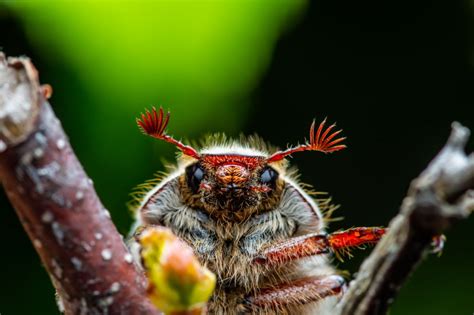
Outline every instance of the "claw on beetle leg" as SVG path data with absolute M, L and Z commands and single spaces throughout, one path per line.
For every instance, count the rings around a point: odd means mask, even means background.
M 439 256 L 442 254 L 446 240 L 446 237 L 443 233 L 442 235 L 438 235 L 432 238 L 431 247 L 431 253 Z

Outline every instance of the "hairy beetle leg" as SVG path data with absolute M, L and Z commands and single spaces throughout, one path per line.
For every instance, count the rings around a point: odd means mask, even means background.
M 385 233 L 386 229 L 378 227 L 358 227 L 328 234 L 310 234 L 292 238 L 276 244 L 273 244 L 263 250 L 254 260 L 254 263 L 271 265 L 280 264 L 297 259 L 315 255 L 325 254 L 331 252 L 339 253 L 340 252 L 347 252 L 350 248 L 358 247 L 369 244 L 374 244 L 378 242 Z
M 281 284 L 270 288 L 264 288 L 259 290 L 253 295 L 246 297 L 243 306 L 248 310 L 262 309 L 275 311 L 276 312 L 286 305 L 298 305 L 317 302 L 329 296 L 333 296 L 338 295 L 346 289 L 345 281 L 340 275 L 330 275 L 322 277 L 308 277 L 288 283 Z

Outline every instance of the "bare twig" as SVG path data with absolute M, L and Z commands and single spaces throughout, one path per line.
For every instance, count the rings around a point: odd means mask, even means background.
M 0 52 L 0 179 L 23 225 L 50 275 L 66 314 L 159 314 L 146 296 L 144 275 L 138 270 L 109 216 L 96 194 L 91 181 L 84 172 L 46 98 L 49 89 L 40 86 L 35 68 L 27 58 L 6 58 Z
M 469 137 L 470 131 L 458 123 L 453 123 L 451 134 L 445 146 L 420 176 L 412 182 L 409 192 L 402 205 L 400 213 L 392 220 L 389 226 L 389 231 L 362 265 L 355 280 L 351 282 L 349 289 L 339 304 L 337 314 L 344 315 L 352 315 L 385 314 L 388 308 L 404 282 L 424 256 L 432 241 L 432 236 L 442 234 L 456 222 L 467 217 L 474 208 L 474 193 L 469 189 L 474 189 L 474 154 L 468 157 L 464 152 L 464 147 Z

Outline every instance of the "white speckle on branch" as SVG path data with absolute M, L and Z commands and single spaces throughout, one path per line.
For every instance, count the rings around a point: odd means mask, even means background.
M 111 217 L 110 213 L 108 209 L 104 208 L 103 211 L 103 215 L 108 218 L 112 218 Z
M 130 253 L 126 253 L 128 254 L 125 254 L 124 259 L 127 263 L 131 264 L 133 261 L 133 257 Z
M 58 308 L 58 309 L 60 313 L 64 313 L 65 311 L 65 309 L 63 301 L 60 295 L 58 294 L 56 294 L 56 301 Z
M 59 173 L 60 169 L 60 165 L 55 161 L 52 162 L 48 164 L 43 167 L 37 169 L 37 171 L 38 175 L 43 176 L 47 176 L 50 178 L 55 178 L 58 171 Z
M 64 231 L 61 226 L 58 222 L 53 222 L 51 225 L 53 233 L 56 239 L 60 245 L 63 245 L 64 241 Z
M 75 269 L 79 271 L 80 270 L 82 269 L 82 262 L 79 258 L 75 257 L 72 257 L 71 259 L 71 263 L 74 265 Z
M 114 282 L 111 286 L 110 288 L 110 292 L 113 293 L 118 293 L 116 292 L 120 291 L 121 287 L 121 284 L 118 282 Z
M 42 148 L 38 147 L 39 148 L 34 149 L 33 154 L 34 158 L 38 159 L 42 157 L 44 154 L 44 150 Z
M 82 200 L 84 198 L 84 194 L 83 192 L 79 190 L 80 191 L 77 191 L 75 196 L 76 200 Z
M 40 240 L 36 239 L 34 239 L 33 243 L 36 248 L 38 249 L 42 248 L 42 244 Z
M 64 139 L 58 139 L 56 143 L 57 148 L 60 150 L 64 149 L 66 145 L 66 143 Z
M 106 248 L 107 249 L 102 250 L 101 255 L 103 259 L 103 260 L 108 261 L 112 258 L 112 252 L 111 250 Z
M 41 132 L 36 132 L 35 134 L 35 138 L 38 143 L 38 144 L 43 145 L 47 144 L 47 139 L 43 133 Z
M 50 198 L 51 198 L 51 200 L 55 202 L 58 206 L 62 207 L 66 207 L 67 205 L 65 198 L 61 193 L 56 192 L 52 194 Z
M 50 223 L 52 222 L 54 218 L 52 213 L 48 211 L 45 211 L 42 216 L 41 218 L 42 222 L 46 223 Z

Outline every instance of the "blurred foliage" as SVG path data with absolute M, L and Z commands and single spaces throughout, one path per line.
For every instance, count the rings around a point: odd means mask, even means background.
M 269 63 L 274 45 L 285 26 L 297 17 L 304 7 L 305 0 L 155 1 L 59 1 L 28 1 L 6 2 L 20 17 L 26 30 L 28 38 L 46 63 L 55 68 L 64 63 L 74 75 L 73 82 L 61 82 L 63 75 L 52 70 L 49 76 L 60 82 L 51 82 L 55 91 L 51 100 L 67 131 L 81 125 L 80 134 L 69 134 L 83 164 L 94 180 L 98 191 L 122 232 L 127 231 L 130 221 L 124 207 L 132 187 L 148 178 L 161 167 L 158 162 L 164 151 L 171 160 L 174 149 L 156 141 L 157 151 L 151 152 L 151 140 L 139 135 L 134 118 L 146 107 L 159 104 L 171 110 L 172 116 L 169 130 L 179 138 L 183 135 L 190 136 L 212 131 L 206 128 L 211 125 L 218 131 L 236 133 L 249 106 L 248 95 L 256 85 Z
M 240 129 L 250 105 L 249 97 L 269 65 L 276 42 L 286 29 L 297 21 L 307 4 L 307 0 L 145 1 L 0 1 L 0 21 L 9 27 L 0 31 L 0 47 L 8 54 L 28 54 L 39 69 L 41 82 L 53 85 L 53 95 L 50 100 L 69 137 L 78 157 L 93 180 L 97 191 L 121 233 L 127 234 L 132 220 L 126 206 L 132 188 L 150 178 L 157 171 L 162 169 L 161 159 L 172 160 L 176 148 L 140 135 L 134 119 L 146 107 L 161 105 L 172 112 L 169 132 L 179 138 L 185 136 L 195 139 L 205 133 L 219 131 L 236 134 Z M 39 266 L 39 261 L 20 225 L 5 226 L 4 232 L 18 239 L 5 249 L 27 248 L 2 268 L 7 271 L 21 263 L 21 270 L 29 270 L 31 274 L 23 274 L 24 279 L 37 284 L 38 293 L 29 305 L 20 303 L 15 287 L 22 284 L 11 278 L 5 279 L 7 283 L 15 283 L 11 290 L 6 287 L 0 290 L 0 313 L 5 314 L 28 314 L 33 308 L 36 314 L 50 314 L 55 311 L 53 293 L 46 274 Z M 18 222 L 9 206 L 6 212 L 8 222 Z M 7 203 L 2 193 L 0 200 L 3 209 Z
M 174 235 L 169 229 L 158 227 L 152 227 L 143 231 L 139 238 L 142 250 L 141 254 L 150 284 L 148 290 L 150 298 L 155 305 L 166 314 L 181 313 L 183 311 L 195 311 L 196 314 L 201 314 L 214 290 L 216 282 L 216 276 L 204 266 L 201 266 L 192 249 L 185 243 Z

